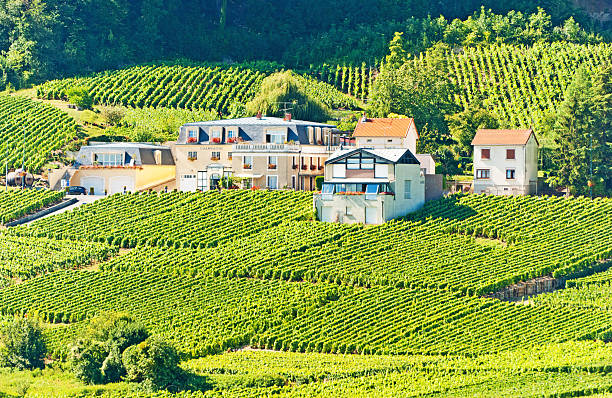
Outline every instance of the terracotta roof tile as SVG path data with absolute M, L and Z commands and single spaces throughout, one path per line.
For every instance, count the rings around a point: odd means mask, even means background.
M 415 121 L 411 118 L 405 118 L 401 119 L 397 118 L 367 118 L 365 122 L 360 119 L 353 133 L 353 137 L 405 137 L 410 126 Z
M 531 129 L 520 130 L 500 129 L 479 129 L 477 132 L 471 144 L 474 145 L 525 145 L 528 141 L 531 135 L 535 135 Z

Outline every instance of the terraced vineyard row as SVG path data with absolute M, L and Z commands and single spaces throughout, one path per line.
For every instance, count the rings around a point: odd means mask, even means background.
M 45 272 L 49 272 L 58 269 L 70 269 L 89 265 L 93 261 L 102 261 L 116 254 L 117 250 L 105 244 L 99 243 L 68 241 L 43 238 L 15 237 L 0 234 L 0 276 L 16 278 L 28 278 Z
M 544 275 L 567 276 L 590 269 L 596 262 L 612 256 L 612 201 L 608 199 L 574 199 L 535 197 L 498 197 L 473 195 L 454 197 L 428 203 L 422 211 L 402 220 L 375 227 L 353 226 L 296 221 L 282 221 L 304 219 L 309 215 L 310 195 L 303 193 L 238 191 L 200 194 L 181 193 L 124 195 L 109 198 L 56 217 L 41 220 L 30 226 L 11 230 L 24 236 L 47 237 L 78 237 L 127 247 L 144 246 L 102 266 L 109 270 L 163 270 L 169 273 L 237 276 L 369 286 L 373 285 L 403 287 L 444 289 L 472 294 L 485 294 L 516 282 Z
M 17 228 L 12 231 L 25 235 L 75 239 L 80 237 L 93 241 L 102 241 L 125 247 L 133 247 L 140 244 L 181 247 L 214 247 L 223 241 L 240 238 L 279 224 L 284 220 L 295 220 L 308 218 L 312 216 L 310 208 L 312 197 L 309 193 L 301 192 L 224 190 L 199 194 L 176 192 L 166 194 L 144 193 L 111 196 L 55 217 L 42 219 L 27 227 Z
M 449 57 L 450 67 L 462 91 L 456 99 L 457 103 L 466 108 L 478 98 L 485 99 L 484 103 L 501 122 L 513 127 L 532 126 L 537 130 L 546 114 L 556 110 L 556 106 L 563 98 L 563 93 L 579 66 L 584 65 L 592 71 L 612 58 L 612 44 L 582 45 L 564 43 L 538 43 L 531 47 L 520 47 L 504 45 L 499 46 L 467 48 L 464 54 Z
M 58 271 L 0 290 L 0 308 L 3 315 L 16 314 L 41 317 L 50 322 L 78 322 L 64 330 L 50 329 L 52 344 L 58 354 L 66 347 L 64 337 L 77 332 L 81 321 L 103 310 L 121 309 L 142 320 L 155 332 L 165 335 L 184 353 L 199 356 L 249 344 L 256 347 L 303 352 L 366 353 L 417 353 L 438 354 L 495 352 L 520 347 L 526 344 L 538 344 L 593 337 L 610 330 L 612 314 L 605 312 L 529 307 L 435 291 L 387 288 L 357 288 L 252 279 L 212 277 L 178 277 L 156 273 Z
M 24 164 L 29 171 L 38 171 L 51 157 L 51 152 L 63 148 L 77 137 L 79 130 L 77 123 L 70 116 L 53 106 L 33 101 L 27 98 L 4 95 L 0 95 L 0 162 L 3 169 L 7 163 L 9 168 L 17 168 Z
M 70 88 L 76 86 L 82 86 L 88 89 L 97 104 L 118 105 L 139 108 L 149 107 L 156 108 L 178 108 L 196 110 L 213 110 L 226 114 L 232 110 L 232 105 L 236 103 L 245 104 L 255 96 L 259 90 L 262 81 L 271 71 L 262 71 L 239 66 L 224 66 L 142 65 L 120 70 L 103 72 L 92 76 L 49 81 L 37 87 L 37 97 L 47 99 L 65 99 Z M 353 109 L 360 108 L 356 100 L 336 90 L 332 85 L 302 76 L 302 81 L 310 94 L 332 108 L 346 107 Z
M 64 192 L 51 191 L 49 190 L 40 191 L 28 189 L 24 190 L 16 189 L 5 190 L 4 187 L 0 192 L 0 224 L 4 224 L 40 209 L 52 203 L 60 201 L 64 197 Z

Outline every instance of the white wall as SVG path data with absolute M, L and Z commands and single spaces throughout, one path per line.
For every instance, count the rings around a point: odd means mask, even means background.
M 405 137 L 356 137 L 356 147 L 373 148 L 407 148 L 414 154 L 416 154 L 417 136 L 417 132 L 413 124 L 412 124 Z
M 532 135 L 527 145 L 495 145 L 487 146 L 475 145 L 473 157 L 474 159 L 474 193 L 481 193 L 486 192 L 504 194 L 515 194 L 517 193 L 526 194 L 530 193 L 530 180 L 537 180 L 537 145 Z M 477 169 L 490 169 L 490 179 L 477 179 Z M 515 149 L 515 159 L 506 159 L 506 149 Z M 515 179 L 506 179 L 506 169 L 515 169 Z M 481 149 L 490 149 L 490 159 L 482 159 L 481 154 Z

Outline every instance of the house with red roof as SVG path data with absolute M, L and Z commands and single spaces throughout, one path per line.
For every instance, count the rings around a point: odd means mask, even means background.
M 364 116 L 359 121 L 353 133 L 357 147 L 383 149 L 390 149 L 405 148 L 410 150 L 413 154 L 417 153 L 416 148 L 416 144 L 419 137 L 414 120 L 413 118 L 368 118 Z
M 477 131 L 472 143 L 474 149 L 473 156 L 474 181 L 473 186 L 474 193 L 485 193 L 499 195 L 527 195 L 537 193 L 538 157 L 538 150 L 539 144 L 534 132 L 530 129 L 519 130 L 497 129 L 482 129 Z

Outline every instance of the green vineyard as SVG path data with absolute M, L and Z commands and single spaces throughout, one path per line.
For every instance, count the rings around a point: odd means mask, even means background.
M 176 108 L 196 110 L 214 110 L 223 114 L 228 114 L 233 110 L 234 104 L 245 104 L 256 96 L 259 90 L 262 80 L 274 70 L 261 71 L 244 66 L 225 66 L 221 65 L 199 66 L 163 65 L 142 65 L 120 70 L 99 73 L 90 77 L 73 78 L 49 81 L 37 87 L 37 97 L 47 99 L 66 99 L 68 90 L 72 87 L 79 86 L 87 87 L 96 104 L 121 105 L 137 108 Z M 354 99 L 338 91 L 331 85 L 306 77 L 300 78 L 308 93 L 332 108 L 344 107 L 356 109 L 360 106 Z
M 15 233 L 38 237 L 82 238 L 136 249 L 117 260 L 104 264 L 107 269 L 132 270 L 166 270 L 174 273 L 256 277 L 270 279 L 320 281 L 361 286 L 371 285 L 443 289 L 473 294 L 485 294 L 519 281 L 553 273 L 557 277 L 583 272 L 599 260 L 610 257 L 612 236 L 612 202 L 608 199 L 591 200 L 538 197 L 494 197 L 474 195 L 454 197 L 428 203 L 424 209 L 406 219 L 374 227 L 350 226 L 301 221 L 280 221 L 305 219 L 309 216 L 310 196 L 304 193 L 223 191 L 202 194 L 174 193 L 165 195 L 143 194 L 115 196 L 55 217 L 41 220 L 28 227 L 13 229 Z M 591 235 L 581 234 L 589 228 Z
M 53 106 L 36 102 L 26 98 L 4 95 L 0 95 L 0 151 L 1 167 L 17 168 L 23 165 L 29 170 L 37 171 L 52 157 L 52 152 L 63 148 L 78 137 L 79 128 L 76 122 L 68 115 Z
M 28 189 L 24 190 L 14 189 L 5 190 L 3 188 L 0 192 L 0 224 L 6 224 L 6 223 L 24 216 L 48 205 L 60 201 L 64 196 L 64 192 L 51 191 L 49 190 L 40 191 Z

